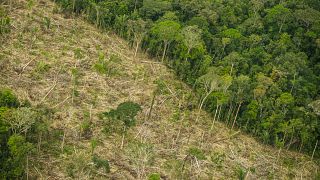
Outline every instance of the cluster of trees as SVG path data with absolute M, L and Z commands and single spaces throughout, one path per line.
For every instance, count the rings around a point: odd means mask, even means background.
M 8 89 L 1 89 L 0 92 L 0 179 L 16 179 L 28 176 L 28 170 L 29 158 L 37 152 L 40 152 L 43 141 L 47 139 L 45 136 L 48 131 L 45 121 L 46 115 L 51 114 L 40 109 L 33 109 L 28 102 L 20 103 L 16 96 Z
M 231 128 L 238 127 L 257 136 L 267 143 L 312 153 L 320 137 L 319 103 L 320 99 L 320 4 L 318 0 L 232 0 L 228 1 L 216 0 L 57 0 L 65 11 L 83 15 L 91 22 L 103 29 L 112 30 L 129 41 L 133 48 L 138 52 L 140 48 L 154 57 L 158 57 L 176 71 L 177 75 L 187 83 L 194 87 L 200 98 L 199 108 L 203 108 L 212 113 L 215 120 L 225 121 Z M 320 151 L 315 151 L 318 156 Z

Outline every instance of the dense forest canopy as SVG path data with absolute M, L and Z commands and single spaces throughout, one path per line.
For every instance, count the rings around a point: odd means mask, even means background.
M 204 108 L 212 114 L 216 120 L 224 121 L 232 127 L 238 127 L 260 138 L 263 142 L 311 153 L 320 137 L 319 103 L 320 99 L 320 5 L 318 0 L 175 0 L 58 0 L 66 12 L 73 12 L 84 15 L 91 22 L 104 29 L 113 30 L 126 39 L 137 49 L 141 48 L 149 54 L 166 62 L 168 66 L 175 70 L 178 76 L 193 87 L 200 99 L 199 108 Z

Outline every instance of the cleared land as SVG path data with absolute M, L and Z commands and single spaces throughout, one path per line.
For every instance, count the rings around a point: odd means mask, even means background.
M 238 179 L 244 172 L 246 179 L 313 179 L 319 170 L 319 166 L 308 157 L 298 153 L 278 149 L 259 143 L 255 139 L 237 131 L 232 131 L 224 124 L 216 121 L 211 131 L 211 126 L 213 118 L 205 112 L 201 111 L 198 122 L 194 121 L 198 114 L 197 101 L 189 88 L 175 77 L 174 73 L 163 65 L 149 58 L 144 54 L 139 54 L 137 58 L 133 58 L 135 49 L 130 49 L 126 42 L 111 33 L 103 32 L 81 18 L 76 18 L 64 15 L 56 5 L 49 1 L 34 1 L 33 5 L 23 1 L 15 2 L 10 14 L 12 21 L 12 32 L 1 42 L 0 51 L 0 81 L 1 87 L 8 87 L 14 90 L 20 99 L 27 99 L 35 106 L 44 106 L 53 110 L 54 114 L 49 123 L 52 132 L 59 132 L 59 141 L 50 145 L 44 144 L 38 157 L 33 157 L 29 169 L 29 175 L 43 179 L 63 179 L 70 178 L 70 166 L 74 172 L 74 178 L 85 179 L 93 178 L 98 179 L 112 178 L 117 179 L 144 179 L 153 173 L 159 173 L 163 179 Z M 97 116 L 103 112 L 107 111 L 126 101 L 132 101 L 140 104 L 143 109 L 137 117 L 137 125 L 129 130 L 122 143 L 122 134 L 107 136 L 102 132 L 104 122 Z M 106 173 L 92 168 L 91 157 L 91 145 L 92 139 L 96 139 L 98 144 L 94 152 L 100 156 L 110 161 L 111 173 Z M 107 62 L 107 72 L 103 74 L 97 72 L 96 65 L 102 62 Z M 161 92 L 156 96 L 150 119 L 148 117 L 153 94 L 157 89 Z M 90 129 L 88 134 L 83 133 L 83 122 L 90 122 Z

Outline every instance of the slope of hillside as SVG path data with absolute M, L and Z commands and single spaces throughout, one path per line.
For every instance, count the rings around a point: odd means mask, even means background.
M 44 142 L 39 153 L 32 157 L 28 168 L 29 176 L 44 179 L 65 179 L 69 178 L 86 179 L 145 179 L 154 173 L 158 174 L 164 179 L 235 179 L 239 178 L 254 179 L 314 179 L 318 173 L 320 167 L 307 156 L 294 152 L 276 149 L 258 142 L 254 139 L 240 132 L 232 130 L 225 125 L 217 122 L 211 127 L 213 118 L 202 110 L 198 116 L 197 101 L 193 96 L 191 89 L 176 78 L 173 72 L 160 63 L 150 59 L 145 54 L 139 54 L 137 58 L 133 58 L 134 52 L 125 41 L 110 33 L 102 32 L 82 19 L 64 15 L 55 4 L 47 0 L 19 2 L 14 3 L 9 15 L 12 20 L 12 31 L 0 46 L 0 86 L 12 89 L 22 99 L 28 99 L 33 106 L 44 106 L 53 111 L 53 116 L 48 122 L 52 134 L 56 134 L 57 142 Z M 137 125 L 129 130 L 125 136 L 114 134 L 108 136 L 103 133 L 103 121 L 98 115 L 109 110 L 126 101 L 132 101 L 141 105 L 142 110 L 137 117 Z M 111 169 L 108 173 L 94 167 L 91 159 L 92 144 L 97 144 L 93 152 L 109 161 Z M 102 74 L 98 66 L 106 63 L 107 68 Z M 158 93 L 152 103 L 153 95 L 156 90 Z M 150 118 L 148 118 L 151 104 L 153 104 Z

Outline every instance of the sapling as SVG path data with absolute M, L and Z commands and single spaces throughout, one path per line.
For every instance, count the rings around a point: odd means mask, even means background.
M 97 139 L 91 139 L 90 143 L 91 147 L 91 153 L 93 156 L 95 148 L 97 147 L 98 143 Z

